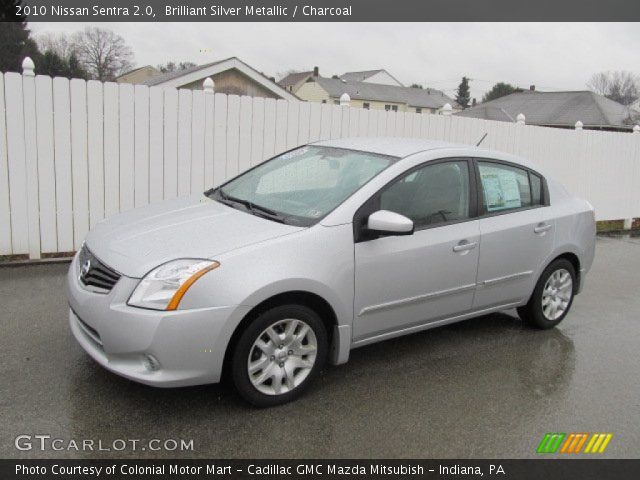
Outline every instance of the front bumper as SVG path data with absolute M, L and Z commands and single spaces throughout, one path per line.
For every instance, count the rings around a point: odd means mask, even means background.
M 77 278 L 77 256 L 72 263 L 67 277 L 70 327 L 75 338 L 87 353 L 102 366 L 119 375 L 138 382 L 159 387 L 174 387 L 219 382 L 221 375 L 225 352 L 234 329 L 250 308 L 238 305 L 166 312 L 130 307 L 126 303 L 138 280 L 122 276 L 111 291 L 107 294 L 94 293 L 84 289 Z

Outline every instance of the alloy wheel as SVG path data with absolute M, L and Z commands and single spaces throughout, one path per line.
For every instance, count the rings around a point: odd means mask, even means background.
M 296 319 L 284 319 L 273 324 L 264 330 L 257 338 L 250 349 L 247 364 L 247 372 L 252 385 L 260 392 L 267 395 L 280 395 L 291 391 L 301 384 L 311 372 L 315 363 L 318 349 L 317 339 L 313 330 L 306 322 Z
M 542 294 L 542 310 L 543 314 L 547 320 L 554 321 L 561 317 L 568 309 L 573 293 L 573 283 L 571 275 L 568 270 L 562 268 L 553 272 L 546 281 Z

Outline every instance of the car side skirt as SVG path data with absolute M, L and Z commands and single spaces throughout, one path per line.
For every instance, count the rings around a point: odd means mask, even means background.
M 479 316 L 512 308 L 522 305 L 522 301 L 499 305 L 494 307 L 471 311 L 464 314 L 412 326 L 380 334 L 353 342 L 350 348 L 356 348 L 374 343 L 401 336 L 453 323 Z

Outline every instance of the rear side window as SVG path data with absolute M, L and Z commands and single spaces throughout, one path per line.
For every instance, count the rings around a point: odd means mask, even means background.
M 479 161 L 478 163 L 480 178 L 482 186 L 484 211 L 488 213 L 514 210 L 533 206 L 532 191 L 529 179 L 529 175 L 526 170 L 506 165 L 496 163 Z M 540 180 L 538 177 L 538 195 L 537 204 L 540 204 Z

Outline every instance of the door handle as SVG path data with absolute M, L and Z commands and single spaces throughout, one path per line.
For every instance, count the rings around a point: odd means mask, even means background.
M 534 231 L 536 234 L 543 233 L 551 229 L 553 225 L 549 224 L 540 224 L 534 228 Z
M 459 252 L 463 252 L 471 250 L 475 248 L 477 244 L 477 242 L 469 242 L 464 240 L 460 242 L 460 243 L 453 247 L 453 251 L 459 253 Z

